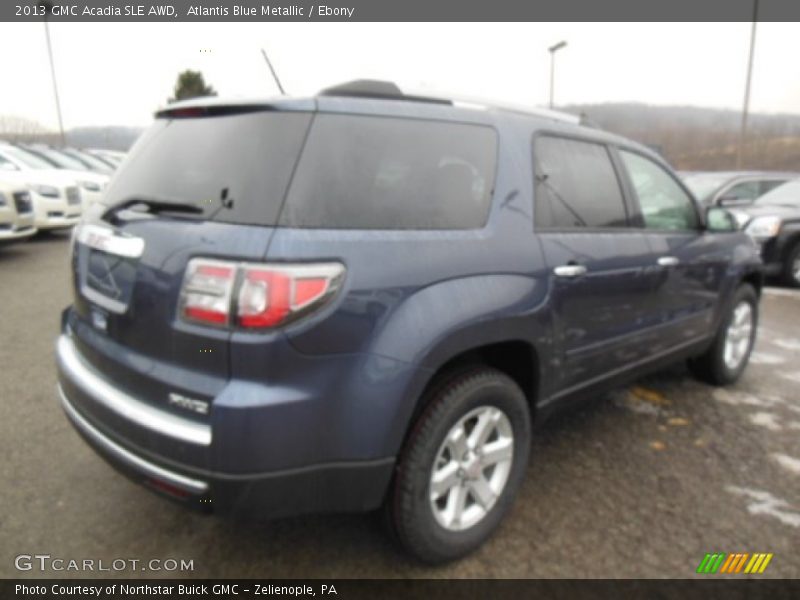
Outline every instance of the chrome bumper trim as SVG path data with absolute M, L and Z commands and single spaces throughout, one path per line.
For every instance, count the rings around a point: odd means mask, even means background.
M 185 490 L 193 494 L 205 494 L 208 490 L 208 484 L 202 481 L 197 480 L 172 472 L 143 459 L 127 450 L 111 440 L 103 434 L 80 415 L 70 402 L 59 384 L 58 391 L 60 396 L 62 407 L 74 426 L 116 459 L 139 472 Z
M 81 359 L 73 342 L 68 336 L 62 334 L 58 339 L 56 352 L 58 361 L 62 370 L 69 379 L 85 393 L 104 406 L 136 424 L 169 437 L 195 444 L 207 446 L 211 444 L 212 434 L 210 425 L 188 420 L 149 405 L 119 390 L 98 374 Z

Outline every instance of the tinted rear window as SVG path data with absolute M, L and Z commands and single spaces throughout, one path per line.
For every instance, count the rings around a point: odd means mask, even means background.
M 315 119 L 295 174 L 280 223 L 285 226 L 310 228 L 389 229 L 470 229 L 484 226 L 488 216 L 494 179 L 497 150 L 497 137 L 494 129 L 485 126 L 447 122 L 365 116 L 320 114 Z
M 311 114 L 261 111 L 219 116 L 206 116 L 194 118 L 159 118 L 134 146 L 123 169 L 119 170 L 106 192 L 105 202 L 113 204 L 139 198 L 194 205 L 203 209 L 199 215 L 180 213 L 181 218 L 194 218 L 244 224 L 274 225 L 277 221 L 288 183 L 311 119 Z M 222 207 L 221 198 L 225 189 L 229 208 Z
M 609 154 L 605 146 L 601 144 L 555 137 L 544 136 L 537 139 L 534 150 L 536 167 L 535 214 L 537 227 L 559 229 L 625 227 L 627 223 L 627 216 L 620 186 Z

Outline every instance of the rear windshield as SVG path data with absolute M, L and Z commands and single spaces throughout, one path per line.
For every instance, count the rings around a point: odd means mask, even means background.
M 280 225 L 305 228 L 442 229 L 467 229 L 481 227 L 487 220 L 494 177 L 497 149 L 496 132 L 490 127 L 447 122 L 363 116 L 322 114 L 315 119 L 293 181 Z
M 194 205 L 203 211 L 195 216 L 181 213 L 181 217 L 245 224 L 272 225 L 276 223 L 290 177 L 302 145 L 311 117 L 309 113 L 296 113 L 260 111 L 241 114 L 190 118 L 159 118 L 137 142 L 131 151 L 124 168 L 119 170 L 106 192 L 105 203 L 114 204 L 139 199 Z
M 319 114 L 298 113 L 261 111 L 234 115 L 160 119 L 142 136 L 107 191 L 106 202 L 112 204 L 138 199 L 194 205 L 203 211 L 197 214 L 180 213 L 180 217 L 239 223 L 307 228 L 386 229 L 468 229 L 481 227 L 487 221 L 494 179 L 497 150 L 496 132 L 491 127 L 448 122 L 347 115 Z

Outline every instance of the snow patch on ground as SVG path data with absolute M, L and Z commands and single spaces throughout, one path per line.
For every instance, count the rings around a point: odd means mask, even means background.
M 752 364 L 765 365 L 774 365 L 786 363 L 786 359 L 781 356 L 764 352 L 755 351 L 751 354 L 750 361 Z
M 748 498 L 747 510 L 750 514 L 757 515 L 766 515 L 777 519 L 786 525 L 798 528 L 800 528 L 800 513 L 793 510 L 791 505 L 786 501 L 776 497 L 767 491 L 755 490 L 750 488 L 735 486 L 729 486 L 725 489 L 731 493 Z
M 771 455 L 782 467 L 796 475 L 800 475 L 800 459 L 794 458 L 790 456 L 783 454 L 775 453 Z
M 782 373 L 781 376 L 786 379 L 787 379 L 796 383 L 800 383 L 800 372 L 792 372 L 788 373 Z
M 775 414 L 764 412 L 759 412 L 750 415 L 750 420 L 753 424 L 764 427 L 772 431 L 781 431 L 782 427 L 778 422 L 778 418 Z

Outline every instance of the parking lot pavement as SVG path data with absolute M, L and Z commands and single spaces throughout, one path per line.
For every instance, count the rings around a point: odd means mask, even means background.
M 769 288 L 764 295 L 759 339 L 750 368 L 737 386 L 719 390 L 694 382 L 681 367 L 642 380 L 548 423 L 535 440 L 528 477 L 510 517 L 485 547 L 460 562 L 437 568 L 424 568 L 405 559 L 386 539 L 376 516 L 323 516 L 264 523 L 235 522 L 188 512 L 121 478 L 86 446 L 69 425 L 56 402 L 53 346 L 61 310 L 70 300 L 67 267 L 68 235 L 40 237 L 29 243 L 0 249 L 0 455 L 0 577 L 42 576 L 14 570 L 14 556 L 41 553 L 67 559 L 102 559 L 107 566 L 114 559 L 193 559 L 193 573 L 105 572 L 101 576 L 284 577 L 691 577 L 707 552 L 774 552 L 765 577 L 800 577 L 800 370 L 800 292 Z M 80 574 L 48 572 L 48 576 Z

